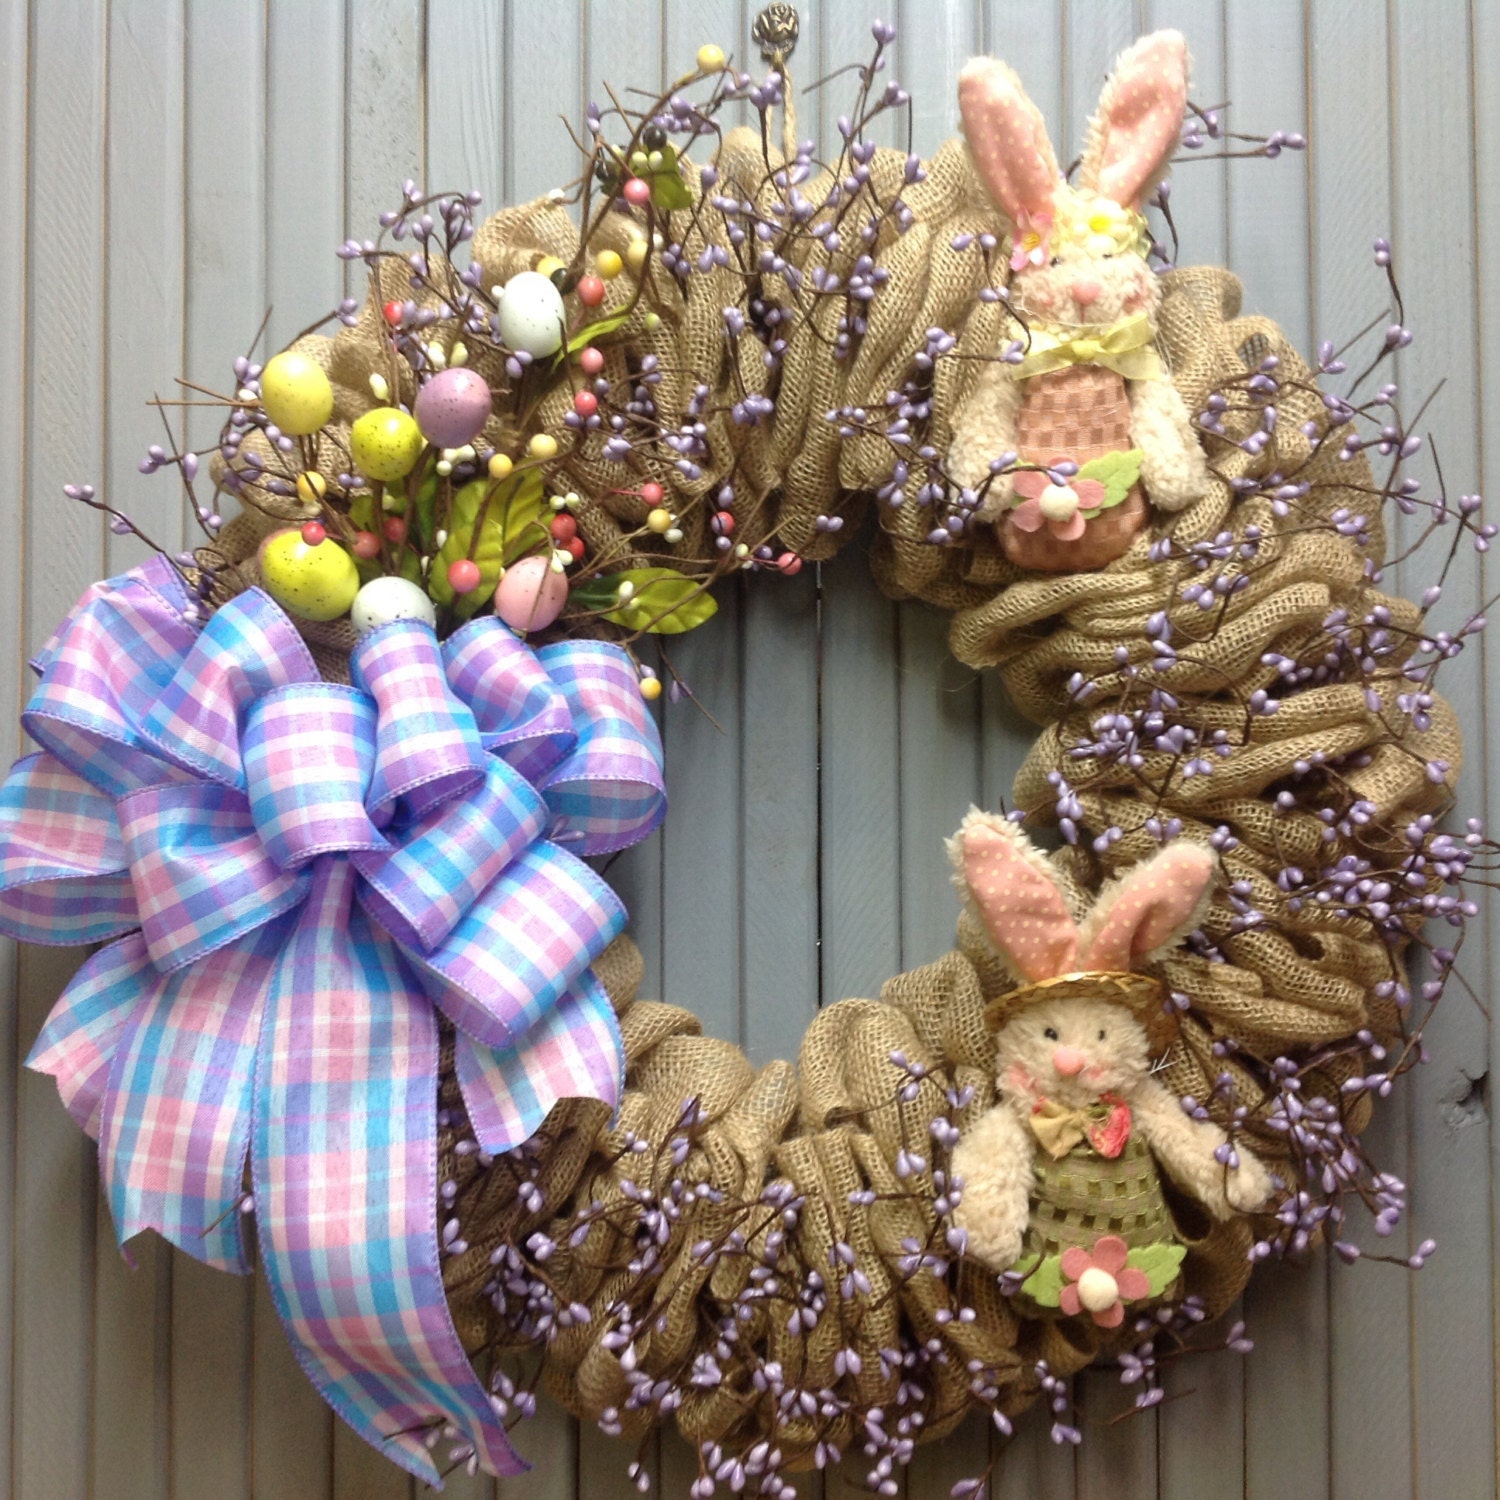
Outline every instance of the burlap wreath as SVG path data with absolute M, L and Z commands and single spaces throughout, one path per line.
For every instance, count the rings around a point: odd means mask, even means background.
M 1278 915 L 1244 930 L 1229 899 L 1216 901 L 1204 929 L 1227 963 L 1183 952 L 1158 967 L 1166 988 L 1192 999 L 1162 1078 L 1172 1091 L 1206 1100 L 1225 1071 L 1245 1098 L 1263 1097 L 1261 1084 L 1236 1058 L 1212 1055 L 1222 1036 L 1259 1058 L 1307 1052 L 1369 1027 L 1379 1038 L 1397 1034 L 1390 946 L 1331 906 L 1281 901 L 1275 875 L 1289 863 L 1318 868 L 1349 852 L 1397 862 L 1392 831 L 1449 798 L 1424 767 L 1442 758 L 1456 777 L 1461 747 L 1452 712 L 1439 699 L 1417 749 L 1395 702 L 1397 670 L 1373 705 L 1362 684 L 1338 673 L 1287 696 L 1274 717 L 1247 717 L 1246 698 L 1277 681 L 1276 658 L 1315 654 L 1337 608 L 1356 621 L 1387 610 L 1399 664 L 1417 648 L 1417 607 L 1382 593 L 1367 578 L 1383 547 L 1375 515 L 1365 546 L 1336 534 L 1329 520 L 1342 507 L 1373 511 L 1368 465 L 1315 447 L 1300 427 L 1327 419 L 1306 365 L 1269 320 L 1239 316 L 1239 285 L 1227 271 L 1199 268 L 1167 275 L 1159 324 L 1162 349 L 1190 410 L 1276 356 L 1282 388 L 1278 444 L 1258 455 L 1206 436 L 1216 479 L 1208 496 L 1173 522 L 1166 552 L 1146 533 L 1110 568 L 1071 576 L 1025 575 L 1004 561 L 986 528 L 951 548 L 928 545 L 917 507 L 880 508 L 872 563 L 883 588 L 951 612 L 954 655 L 998 676 L 1040 733 L 1015 783 L 1013 805 L 1048 822 L 1057 796 L 1047 773 L 1064 773 L 1089 827 L 1123 830 L 1107 848 L 1067 847 L 1055 857 L 1077 900 L 1158 846 L 1148 818 L 1180 818 L 1184 836 L 1217 845 L 1240 902 Z M 544 1273 L 558 1303 L 588 1309 L 547 1346 L 545 1385 L 577 1415 L 638 1434 L 661 1414 L 651 1401 L 629 1402 L 644 1377 L 678 1384 L 715 1339 L 755 1263 L 753 1253 L 706 1262 L 691 1248 L 741 1230 L 751 1250 L 774 1234 L 787 1285 L 830 1274 L 842 1246 L 852 1247 L 872 1285 L 852 1326 L 792 1334 L 770 1305 L 714 1356 L 722 1378 L 682 1398 L 675 1420 L 690 1440 L 741 1449 L 771 1434 L 793 1465 L 853 1438 L 858 1418 L 787 1410 L 754 1377 L 772 1361 L 800 1391 L 840 1388 L 861 1408 L 889 1405 L 903 1376 L 880 1353 L 913 1341 L 940 1348 L 922 1404 L 922 1437 L 938 1436 L 961 1419 L 981 1378 L 998 1406 L 1013 1410 L 1035 1394 L 1037 1360 L 1066 1375 L 1106 1347 L 1105 1331 L 1023 1318 L 984 1269 L 958 1260 L 946 1275 L 898 1273 L 903 1257 L 941 1234 L 930 1171 L 898 1174 L 898 1157 L 939 1113 L 961 1128 L 995 1100 L 985 1006 L 1012 984 L 978 934 L 962 924 L 954 953 L 887 983 L 879 999 L 842 999 L 810 1026 L 798 1059 L 755 1070 L 733 1044 L 704 1036 L 691 1012 L 638 998 L 639 955 L 622 939 L 600 965 L 624 1031 L 629 1068 L 627 1098 L 613 1127 L 593 1102 L 559 1105 L 530 1150 L 489 1163 L 456 1151 L 457 1127 L 440 1144 L 470 1249 L 446 1264 L 453 1317 L 476 1359 L 505 1355 L 528 1342 L 496 1307 L 497 1260 L 539 1234 L 555 1244 Z M 976 300 L 978 264 L 951 249 L 953 235 L 988 228 L 993 215 L 962 146 L 950 142 L 906 195 L 916 222 L 876 247 L 890 277 L 852 360 L 834 361 L 818 338 L 794 343 L 776 374 L 724 333 L 712 271 L 684 298 L 660 297 L 638 311 L 609 355 L 613 379 L 654 353 L 662 369 L 661 410 L 683 410 L 695 383 L 775 395 L 774 424 L 709 423 L 712 462 L 689 488 L 705 493 L 732 477 L 740 525 L 821 559 L 853 533 L 891 461 L 876 438 L 840 439 L 828 412 L 878 403 L 906 379 L 923 328 L 959 331 L 959 353 L 993 348 L 1003 312 Z M 1224 729 L 1237 749 L 1211 776 L 1183 777 L 1162 751 L 1132 770 L 1079 755 L 1093 713 L 1068 686 L 1079 672 L 1107 699 L 1127 695 L 1152 650 L 1146 622 L 1160 611 L 1171 621 L 1179 655 L 1151 679 L 1174 694 L 1203 735 Z M 1188 1293 L 1218 1314 L 1246 1283 L 1250 1222 L 1213 1225 L 1197 1206 L 1174 1196 Z M 498 213 L 478 231 L 473 249 L 493 281 L 578 248 L 577 230 L 560 205 L 543 200 Z M 642 520 L 613 467 L 586 444 L 557 459 L 550 482 L 585 496 L 579 527 L 594 548 Z M 301 342 L 331 373 L 344 423 L 368 405 L 366 381 L 381 359 L 377 286 L 357 328 Z M 1181 594 L 1195 574 L 1194 546 L 1261 529 L 1246 583 L 1207 616 Z M 674 1181 L 713 1186 L 661 1232 L 648 1276 L 627 1269 L 642 1193 L 665 1196 Z M 211 553 L 220 598 L 254 580 L 253 548 L 272 520 L 249 514 L 229 524 Z M 937 366 L 930 442 L 941 450 L 978 365 L 954 358 Z M 1238 499 L 1232 481 L 1278 465 L 1308 485 L 1290 516 L 1278 516 L 1262 491 Z M 765 172 L 758 137 L 734 133 L 718 161 L 722 180 L 750 194 Z M 308 629 L 325 674 L 343 675 L 349 641 L 340 626 Z M 1320 756 L 1339 765 L 1338 779 L 1301 778 L 1291 807 L 1273 805 L 1293 765 Z M 1316 808 L 1362 800 L 1374 809 L 1361 831 L 1334 830 Z M 906 158 L 882 150 L 871 164 L 878 189 L 897 192 Z M 1285 1139 L 1251 1120 L 1256 1151 L 1286 1171 Z M 631 1371 L 611 1338 L 622 1308 L 632 1309 Z M 892 1055 L 925 1070 L 906 1106 L 895 1103 L 907 1074 Z M 606 225 L 589 249 L 625 246 L 625 221 Z M 701 509 L 680 552 L 708 550 Z M 560 387 L 537 418 L 558 422 L 568 395 Z M 1321 1081 L 1332 1099 L 1352 1067 L 1336 1064 Z M 586 1209 L 596 1228 L 577 1246 L 568 1231 Z M 707 215 L 685 246 L 694 255 L 714 231 Z M 817 516 L 838 513 L 850 522 L 840 534 L 817 528 Z M 513 445 L 518 436 L 496 419 L 485 441 Z M 675 477 L 632 458 L 632 479 Z M 945 1091 L 968 1087 L 973 1100 L 955 1111 Z M 1347 1119 L 1358 1130 L 1369 1108 L 1361 1093 Z M 444 1100 L 461 1123 L 461 1101 L 450 1077 Z

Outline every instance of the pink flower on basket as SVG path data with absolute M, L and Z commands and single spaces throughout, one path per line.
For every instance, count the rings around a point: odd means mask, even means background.
M 1104 501 L 1105 485 L 1097 479 L 1075 478 L 1063 486 L 1054 484 L 1045 470 L 1022 470 L 1014 475 L 1014 490 L 1022 499 L 1011 512 L 1011 523 L 1022 532 L 1035 533 L 1045 524 L 1054 536 L 1063 541 L 1077 540 L 1083 535 L 1088 515 L 1098 510 Z
M 1124 1303 L 1143 1299 L 1149 1294 L 1150 1284 L 1144 1271 L 1127 1266 L 1129 1248 L 1119 1236 L 1107 1235 L 1096 1240 L 1092 1253 L 1076 1246 L 1068 1249 L 1061 1255 L 1061 1270 L 1066 1282 L 1060 1293 L 1060 1306 L 1064 1313 L 1075 1316 L 1086 1310 L 1098 1326 L 1109 1328 L 1118 1327 L 1124 1319 Z

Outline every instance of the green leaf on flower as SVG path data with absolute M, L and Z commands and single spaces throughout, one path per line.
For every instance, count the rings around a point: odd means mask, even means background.
M 350 521 L 357 529 L 373 531 L 377 529 L 376 518 L 376 507 L 373 493 L 363 490 L 352 497 L 350 508 Z
M 573 335 L 567 342 L 567 354 L 574 354 L 590 344 L 616 330 L 628 320 L 630 314 L 628 309 L 614 313 L 590 323 Z
M 1021 1284 L 1021 1290 L 1040 1306 L 1059 1307 L 1063 1282 L 1060 1255 L 1053 1254 L 1040 1259 Z M 1024 1269 L 1037 1258 L 1033 1256 L 1011 1268 L 1018 1271 Z
M 692 208 L 694 199 L 691 192 L 678 172 L 665 170 L 652 176 L 651 181 L 652 202 L 658 210 L 667 211 Z
M 602 611 L 605 619 L 631 630 L 659 634 L 679 634 L 697 627 L 717 613 L 717 603 L 701 584 L 670 568 L 651 567 L 620 571 L 582 581 L 572 589 L 572 602 L 585 609 Z M 634 587 L 630 598 L 619 601 L 619 585 L 628 582 Z
M 430 540 L 434 534 L 434 510 L 439 480 L 435 467 L 430 466 L 419 482 L 415 497 L 414 514 L 419 545 Z
M 1149 1284 L 1149 1295 L 1154 1298 L 1162 1295 L 1177 1278 L 1186 1252 L 1184 1246 L 1172 1244 L 1155 1244 L 1148 1246 L 1131 1248 L 1127 1258 L 1127 1265 L 1146 1274 Z
M 447 519 L 447 539 L 432 562 L 427 591 L 438 605 L 451 606 L 459 619 L 471 618 L 492 597 L 503 567 L 540 548 L 549 541 L 548 516 L 541 470 L 526 468 L 497 485 L 486 477 L 469 482 L 453 495 Z M 480 584 L 468 594 L 456 595 L 446 578 L 450 564 L 471 555 L 480 572 Z M 484 514 L 477 545 L 470 549 L 481 510 Z M 487 508 L 484 497 L 493 489 Z
M 1089 461 L 1081 467 L 1077 477 L 1081 479 L 1092 479 L 1102 483 L 1105 491 L 1100 508 L 1109 508 L 1122 502 L 1140 478 L 1142 450 L 1134 449 L 1129 451 L 1110 453 Z

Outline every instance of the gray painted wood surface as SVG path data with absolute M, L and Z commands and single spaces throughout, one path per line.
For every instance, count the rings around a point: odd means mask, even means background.
M 0 0 L 0 460 L 0 622 L 13 670 L 0 676 L 0 724 L 15 724 L 26 658 L 88 581 L 139 556 L 59 495 L 66 480 L 99 480 L 165 544 L 187 539 L 180 496 L 134 471 L 158 421 L 143 400 L 181 373 L 216 382 L 270 305 L 273 345 L 336 300 L 345 280 L 333 246 L 368 225 L 409 174 L 438 187 L 478 187 L 492 206 L 546 190 L 576 170 L 557 111 L 575 116 L 602 81 L 646 85 L 685 67 L 704 39 L 744 54 L 751 0 Z M 694 1009 L 758 1060 L 792 1054 L 814 1009 L 945 950 L 955 914 L 938 844 L 971 801 L 998 802 L 1030 738 L 995 686 L 951 662 L 937 615 L 882 599 L 854 556 L 793 581 L 757 580 L 674 654 L 723 731 L 683 706 L 664 716 L 674 810 L 664 834 L 617 866 L 647 963 L 647 990 Z M 989 50 L 1017 64 L 1067 154 L 1114 52 L 1138 30 L 1173 23 L 1188 31 L 1201 103 L 1232 101 L 1240 128 L 1308 131 L 1309 156 L 1182 169 L 1173 196 L 1188 261 L 1226 261 L 1245 278 L 1248 306 L 1277 317 L 1301 345 L 1349 332 L 1382 306 L 1367 247 L 1380 232 L 1395 242 L 1417 340 L 1401 371 L 1409 391 L 1448 379 L 1432 418 L 1451 486 L 1500 492 L 1500 257 L 1500 101 L 1480 68 L 1500 53 L 1500 3 L 1478 0 L 899 0 L 896 74 L 915 95 L 915 145 L 927 152 L 954 129 L 953 76 L 967 54 Z M 1477 1500 L 1495 1488 L 1495 1141 L 1483 1086 L 1494 1044 L 1485 1013 L 1455 993 L 1430 1033 L 1432 1060 L 1374 1126 L 1383 1160 L 1414 1183 L 1413 1241 L 1432 1234 L 1442 1248 L 1419 1277 L 1385 1266 L 1271 1271 L 1244 1298 L 1256 1353 L 1187 1370 L 1159 1412 L 1111 1425 L 1123 1394 L 1105 1373 L 1080 1383 L 1088 1438 L 1079 1453 L 1053 1449 L 1040 1422 L 1026 1423 L 1001 1460 L 995 1492 L 1002 1497 L 1312 1497 Z M 0 1490 L 26 1500 L 409 1500 L 411 1483 L 336 1425 L 294 1367 L 264 1293 L 139 1240 L 125 1265 L 96 1190 L 93 1157 L 43 1080 L 17 1066 L 78 955 L 0 949 L 0 1200 L 10 1211 L 0 1242 Z M 599 1500 L 629 1494 L 619 1447 L 548 1408 L 521 1438 L 539 1466 L 526 1481 L 452 1480 L 456 1496 Z M 793 72 L 803 80 L 866 52 L 870 0 L 809 2 Z M 1475 654 L 1456 675 L 1470 746 L 1467 800 L 1500 813 L 1500 761 L 1487 742 L 1486 657 Z M 927 1500 L 987 1462 L 989 1436 L 976 1424 L 916 1462 L 906 1493 Z M 649 1458 L 663 1494 L 683 1496 L 694 1466 L 682 1443 L 664 1438 Z M 1490 994 L 1496 942 L 1482 931 L 1466 955 L 1478 993 Z M 805 125 L 831 128 L 837 89 L 804 103 Z M 851 1479 L 805 1482 L 805 1495 L 855 1493 Z

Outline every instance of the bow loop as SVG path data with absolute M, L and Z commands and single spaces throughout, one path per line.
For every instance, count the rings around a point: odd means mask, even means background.
M 21 718 L 29 736 L 75 773 L 108 796 L 118 796 L 139 787 L 185 778 L 179 770 L 160 761 L 138 732 L 144 715 L 173 675 L 181 657 L 191 646 L 197 630 L 184 614 L 189 602 L 175 569 L 158 557 L 137 572 L 92 585 L 35 661 L 42 677 Z
M 1092 364 L 1111 369 L 1131 380 L 1163 379 L 1164 369 L 1154 344 L 1155 331 L 1149 315 L 1140 311 L 1102 329 L 1092 329 L 1076 334 L 1038 324 L 1031 328 L 1027 350 L 1021 361 L 1009 368 L 1013 379 L 1026 379 L 1077 364 Z
M 463 915 L 506 868 L 543 833 L 547 808 L 535 789 L 503 761 L 490 756 L 484 783 L 474 793 L 439 807 L 408 829 L 393 853 L 357 854 L 354 862 L 366 881 L 360 897 L 365 907 L 398 942 L 429 951 L 445 939 Z
M 641 695 L 636 675 L 623 649 L 599 641 L 566 641 L 542 648 L 536 655 L 564 696 L 579 731 L 578 744 L 544 781 L 543 790 L 555 819 L 550 837 L 579 853 L 593 855 L 615 852 L 648 836 L 666 813 L 659 733 Z
M 242 715 L 255 700 L 274 689 L 296 683 L 319 681 L 319 674 L 308 649 L 290 620 L 263 591 L 251 588 L 215 611 L 194 641 L 180 668 L 165 685 L 144 716 L 141 734 L 163 758 L 206 779 L 244 791 L 246 784 L 240 741 Z
M 246 713 L 243 746 L 250 809 L 257 831 L 273 861 L 283 870 L 295 869 L 321 853 L 383 849 L 390 847 L 366 812 L 366 794 L 376 762 L 376 719 L 371 701 L 356 689 L 320 682 L 278 689 L 257 700 Z
M 118 822 L 110 800 L 51 756 L 43 753 L 18 760 L 0 791 L 0 928 L 23 941 L 53 945 L 94 943 L 116 937 L 138 926 L 135 899 L 125 870 L 126 856 Z
M 118 806 L 141 926 L 152 961 L 167 974 L 210 954 L 304 901 L 308 886 L 307 873 L 279 868 L 259 833 L 246 797 L 214 783 L 144 789 L 122 799 Z
M 589 866 L 558 846 L 544 841 L 531 846 L 495 880 L 469 909 L 441 946 L 418 960 L 419 971 L 432 1001 L 463 1031 L 492 1047 L 513 1048 L 561 999 L 571 986 L 624 928 L 625 911 L 614 892 Z
M 367 800 L 372 817 L 380 823 L 390 816 L 398 799 L 404 797 L 412 814 L 419 817 L 437 805 L 469 790 L 484 780 L 485 757 L 474 715 L 455 695 L 446 680 L 436 636 L 427 624 L 399 619 L 370 632 L 355 649 L 351 663 L 352 680 L 375 700 L 378 716 L 376 762 Z
M 503 759 L 535 785 L 574 747 L 577 737 L 569 704 L 538 657 L 501 620 L 489 615 L 466 624 L 445 642 L 441 651 L 449 683 L 474 714 L 484 747 Z

